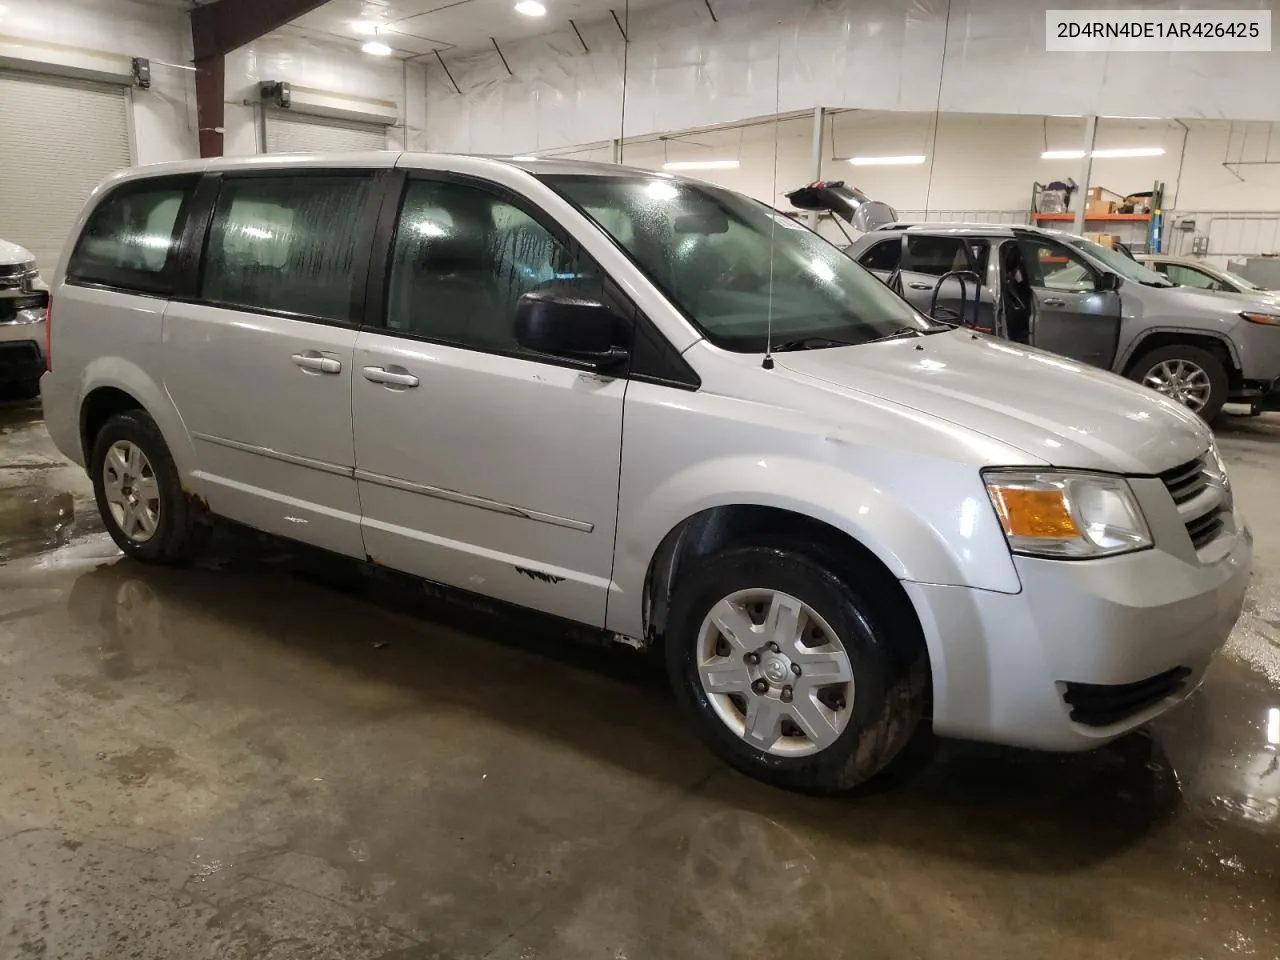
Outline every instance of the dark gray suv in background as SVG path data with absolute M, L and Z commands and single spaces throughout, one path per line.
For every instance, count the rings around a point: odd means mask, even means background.
M 923 312 L 1115 372 L 1171 396 L 1211 421 L 1228 401 L 1260 405 L 1280 379 L 1280 299 L 1271 301 L 1180 286 L 1122 253 L 1074 235 L 1027 226 L 953 223 L 890 223 L 861 236 L 846 250 L 851 257 L 886 281 Z M 961 313 L 963 283 L 967 300 Z

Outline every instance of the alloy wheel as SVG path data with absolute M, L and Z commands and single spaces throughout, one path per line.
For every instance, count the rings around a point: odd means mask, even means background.
M 143 543 L 153 538 L 159 524 L 161 504 L 158 482 L 151 464 L 139 446 L 129 440 L 121 440 L 114 443 L 107 452 L 103 466 L 104 496 L 113 520 L 124 535 L 134 542 Z
M 775 756 L 794 757 L 817 753 L 835 742 L 848 725 L 855 691 L 851 659 L 836 633 L 817 612 L 796 597 L 774 590 L 761 588 L 737 591 L 714 604 L 699 630 L 696 662 L 699 681 L 716 715 L 736 735 L 751 746 Z
M 1143 384 L 1197 412 L 1205 407 L 1211 395 L 1211 381 L 1206 371 L 1193 362 L 1182 359 L 1169 359 L 1154 365 L 1143 377 Z

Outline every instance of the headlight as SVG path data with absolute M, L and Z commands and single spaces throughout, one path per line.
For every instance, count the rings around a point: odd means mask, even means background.
M 1153 543 L 1145 521 L 1127 482 L 1123 478 L 1077 473 L 996 470 L 984 473 L 984 481 L 1013 553 L 1060 559 L 1080 559 L 1125 553 L 1149 547 Z
M 1251 312 L 1246 311 L 1240 314 L 1246 321 L 1257 324 L 1266 325 L 1273 325 L 1280 326 L 1280 315 L 1267 313 Z

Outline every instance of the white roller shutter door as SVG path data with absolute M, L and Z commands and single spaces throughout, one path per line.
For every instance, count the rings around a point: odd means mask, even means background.
M 46 278 L 53 272 L 68 234 L 90 191 L 106 176 L 131 164 L 127 91 L 126 87 L 0 71 L 0 237 L 32 250 Z
M 266 148 L 268 153 L 303 152 L 355 152 L 387 149 L 386 128 L 380 125 L 270 111 L 266 118 Z

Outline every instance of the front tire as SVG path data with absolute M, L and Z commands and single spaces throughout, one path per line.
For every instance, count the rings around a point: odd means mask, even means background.
M 127 410 L 108 419 L 94 440 L 89 467 L 98 508 L 106 529 L 123 552 L 137 560 L 155 563 L 182 563 L 196 555 L 204 543 L 208 529 L 184 493 L 176 467 L 158 426 L 144 410 Z
M 759 545 L 732 548 L 705 561 L 689 575 L 674 597 L 664 644 L 669 677 L 682 708 L 712 752 L 748 776 L 788 789 L 823 795 L 847 791 L 879 772 L 909 741 L 923 715 L 927 692 L 927 660 L 914 616 L 879 590 L 858 592 L 830 567 L 799 548 Z
M 1229 378 L 1225 365 L 1216 355 L 1200 347 L 1179 344 L 1156 349 L 1140 357 L 1128 372 L 1131 379 L 1183 404 L 1209 423 L 1217 417 L 1226 401 L 1229 389 Z

